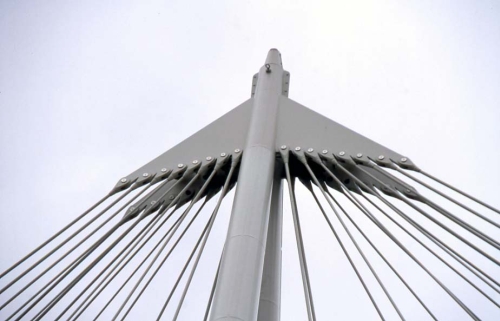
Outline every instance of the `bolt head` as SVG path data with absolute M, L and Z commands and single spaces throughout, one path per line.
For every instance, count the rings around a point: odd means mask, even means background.
M 135 207 L 131 207 L 130 206 L 129 211 L 131 211 L 135 210 Z
M 123 178 L 119 181 L 122 183 L 126 183 L 127 181 L 127 179 L 125 178 Z
M 328 152 L 328 150 L 324 149 L 323 151 L 322 149 L 322 154 L 327 154 Z
M 148 177 L 149 175 L 149 173 L 143 173 L 142 176 L 144 177 Z
M 296 146 L 295 151 L 300 151 L 301 149 L 301 147 L 297 147 Z
M 404 158 L 401 158 L 401 162 L 403 162 L 403 163 L 407 161 L 408 159 L 406 157 L 402 157 Z
M 166 168 L 162 168 L 161 171 L 161 172 L 165 172 L 163 173 L 167 172 L 167 169 Z
M 359 158 L 360 158 L 364 155 L 361 153 L 359 153 L 356 155 L 358 159 Z
M 223 153 L 220 154 L 221 157 L 225 157 L 227 154 L 223 152 Z
M 207 157 L 206 158 L 207 161 L 211 161 L 212 159 L 213 158 L 209 156 Z
M 197 164 L 200 162 L 197 160 L 193 160 L 192 162 L 193 164 Z
M 406 190 L 407 193 L 411 193 L 411 190 L 409 189 Z
M 156 203 L 156 201 L 151 201 L 151 205 L 157 204 Z
M 179 168 L 183 168 L 184 166 L 185 165 L 181 163 L 176 166 Z
M 383 155 L 381 155 L 377 157 L 379 158 L 377 159 L 381 160 L 385 159 L 385 156 Z
M 242 151 L 239 149 L 235 149 L 234 151 L 235 153 L 239 153 Z
M 339 152 L 340 157 L 341 156 L 344 156 L 346 154 L 344 153 L 346 152 L 343 151 Z
M 311 153 L 315 150 L 313 148 L 309 148 L 307 151 L 307 152 Z
M 173 200 L 175 198 L 174 195 L 170 195 L 169 198 L 171 200 Z
M 283 150 L 287 149 L 287 146 L 285 145 L 281 145 L 280 149 L 281 147 L 281 150 Z

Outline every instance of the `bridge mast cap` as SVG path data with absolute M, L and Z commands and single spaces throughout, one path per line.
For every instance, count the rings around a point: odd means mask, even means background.
M 281 54 L 277 49 L 273 48 L 274 49 L 270 49 L 267 56 L 265 64 L 274 64 L 282 66 Z

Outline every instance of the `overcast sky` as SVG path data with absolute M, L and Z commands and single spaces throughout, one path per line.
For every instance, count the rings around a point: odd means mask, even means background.
M 0 1 L 0 162 L 1 180 L 0 269 L 4 270 L 73 219 L 110 190 L 119 179 L 151 160 L 250 97 L 251 78 L 264 62 L 268 49 L 276 47 L 282 52 L 284 68 L 291 73 L 290 98 L 412 159 L 419 167 L 499 208 L 498 192 L 500 148 L 500 2 L 494 1 L 167 1 L 6 1 Z M 300 190 L 304 215 L 318 218 L 303 222 L 318 320 L 374 320 L 378 317 L 308 195 Z M 307 320 L 288 204 L 285 205 L 285 219 L 282 320 Z M 229 215 L 230 203 L 227 199 L 221 213 L 207 257 L 202 263 L 202 276 L 195 280 L 179 319 L 196 321 L 203 315 Z M 413 280 L 439 319 L 468 320 L 467 316 L 443 292 L 419 275 Z M 483 320 L 500 320 L 500 311 L 468 286 L 446 278 L 447 271 L 436 270 Z M 156 316 L 169 288 L 159 281 L 133 317 Z M 429 317 L 387 272 L 387 276 L 408 319 L 420 320 Z M 181 259 L 160 272 L 167 283 L 183 263 Z M 398 317 L 377 293 L 389 321 Z M 498 279 L 500 270 L 478 259 Z M 396 261 L 405 254 L 386 248 Z M 193 240 L 177 251 L 189 252 Z M 483 208 L 476 207 L 493 219 L 498 217 Z M 2 294 L 0 304 L 9 298 Z M 7 317 L 8 308 L 0 316 Z

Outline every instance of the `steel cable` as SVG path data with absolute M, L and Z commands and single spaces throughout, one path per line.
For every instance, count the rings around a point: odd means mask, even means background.
M 306 263 L 304 252 L 298 216 L 298 211 L 293 183 L 290 173 L 289 166 L 287 161 L 284 162 L 286 176 L 290 198 L 292 211 L 292 215 L 299 257 L 299 261 L 301 269 L 302 278 L 305 298 L 308 315 L 309 320 L 316 320 L 315 313 L 310 284 L 307 266 L 307 261 Z

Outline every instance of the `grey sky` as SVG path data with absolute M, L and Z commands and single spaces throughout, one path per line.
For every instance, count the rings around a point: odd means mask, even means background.
M 109 191 L 118 179 L 139 167 L 247 99 L 250 94 L 251 78 L 262 64 L 269 48 L 276 47 L 282 52 L 285 69 L 291 72 L 290 98 L 412 159 L 418 166 L 463 189 L 498 208 L 500 120 L 500 4 L 496 1 L 366 1 L 289 1 L 208 2 L 162 1 L 71 1 L 1 1 L 0 7 L 0 171 L 4 178 L 0 184 L 2 207 L 0 230 L 0 267 L 2 271 L 51 235 Z M 377 317 L 322 220 L 311 218 L 304 235 L 311 267 L 315 272 L 312 282 L 319 320 L 365 320 Z M 285 214 L 285 229 L 282 320 L 306 320 L 299 271 L 288 210 Z M 202 273 L 205 278 L 196 279 L 181 315 L 182 320 L 196 320 L 202 315 L 220 250 L 220 240 L 213 242 Z M 454 320 L 468 319 L 446 296 L 423 281 L 422 290 L 440 318 Z M 500 312 L 465 285 L 456 284 L 450 276 L 450 286 L 486 320 L 500 320 Z M 155 316 L 167 293 L 168 286 L 156 286 L 134 316 Z M 422 319 L 425 315 L 406 293 L 400 296 L 409 318 Z M 308 195 L 303 193 L 303 215 L 319 216 Z M 216 232 L 223 236 L 230 208 L 228 199 Z M 182 257 L 161 272 L 164 281 L 183 262 Z M 398 318 L 387 304 L 383 307 L 391 320 Z M 395 260 L 403 254 L 391 252 Z M 498 270 L 486 265 L 498 277 Z M 191 242 L 182 247 L 189 252 Z

